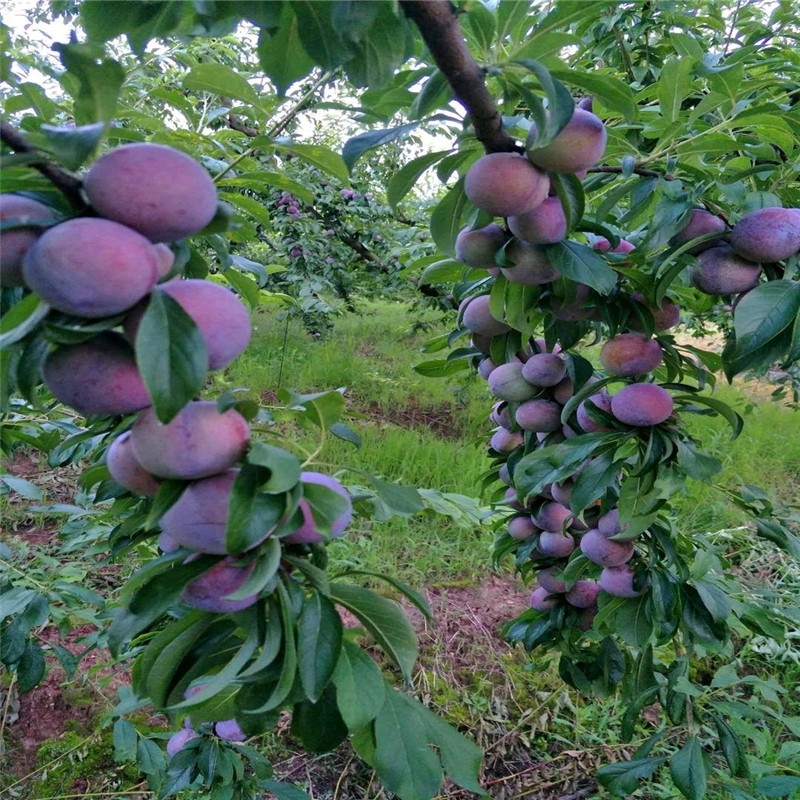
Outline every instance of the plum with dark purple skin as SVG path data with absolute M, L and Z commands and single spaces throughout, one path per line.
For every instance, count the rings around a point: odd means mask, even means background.
M 563 558 L 569 556 L 575 549 L 576 545 L 574 537 L 572 535 L 554 531 L 545 530 L 539 536 L 538 549 L 541 554 L 548 557 L 559 558 Z
M 692 271 L 692 282 L 695 287 L 706 294 L 715 295 L 737 294 L 748 291 L 756 286 L 762 273 L 761 266 L 757 263 L 746 260 L 739 255 L 728 245 L 713 247 L 698 254 L 696 267 Z
M 532 244 L 551 244 L 561 241 L 566 237 L 567 223 L 561 201 L 557 196 L 547 198 L 538 206 L 532 210 L 520 215 L 509 217 L 507 221 L 509 228 L 513 234 L 523 241 Z
M 191 581 L 187 583 L 181 596 L 182 600 L 195 608 L 215 613 L 231 613 L 242 610 L 254 604 L 258 598 L 258 592 L 239 600 L 225 599 L 230 595 L 244 587 L 255 567 L 255 561 L 243 565 L 236 556 L 228 556 Z
M 609 413 L 611 412 L 611 399 L 605 392 L 601 391 L 596 394 L 592 395 L 581 403 L 578 407 L 577 412 L 577 419 L 582 429 L 588 433 L 603 433 L 612 431 L 613 429 L 591 419 L 587 410 L 587 404 L 591 404 L 596 408 Z
M 597 605 L 593 605 L 583 610 L 579 617 L 578 626 L 581 631 L 587 631 L 592 628 L 593 622 L 599 611 L 599 607 Z
M 583 534 L 579 544 L 581 551 L 590 561 L 601 566 L 620 566 L 630 560 L 634 553 L 634 548 L 631 544 L 609 540 L 598 529 L 592 529 Z
M 558 571 L 558 567 L 551 567 L 541 570 L 537 574 L 537 584 L 551 594 L 566 593 L 566 584 L 562 581 L 556 578 L 555 575 Z
M 512 518 L 508 524 L 508 532 L 511 537 L 516 540 L 524 540 L 529 538 L 539 532 L 539 528 L 534 524 L 531 517 L 527 515 L 520 515 Z
M 538 135 L 537 127 L 533 124 L 528 135 L 526 146 L 529 160 L 534 164 L 547 172 L 564 173 L 575 173 L 590 168 L 600 161 L 605 151 L 607 136 L 606 128 L 602 120 L 591 112 L 581 108 L 575 108 L 571 119 L 550 143 L 540 148 L 535 147 Z
M 91 205 L 100 215 L 138 231 L 153 242 L 176 241 L 198 233 L 210 223 L 217 211 L 217 194 L 214 182 L 202 165 L 186 154 L 173 148 L 153 143 L 133 143 L 116 148 L 95 161 L 84 178 L 83 187 Z
M 546 174 L 532 165 L 524 156 L 516 153 L 497 152 L 483 156 L 474 163 L 467 172 L 464 183 L 464 190 L 467 197 L 473 205 L 493 216 L 509 216 L 521 214 L 531 210 L 542 203 L 547 197 L 550 183 Z
M 574 394 L 574 382 L 569 378 L 565 378 L 553 388 L 553 397 L 561 406 L 565 405 Z
M 123 487 L 134 493 L 149 496 L 156 496 L 160 483 L 152 474 L 143 468 L 134 455 L 130 441 L 130 432 L 128 431 L 117 437 L 109 447 L 106 456 L 106 462 L 112 478 Z
M 489 356 L 481 360 L 478 365 L 477 371 L 480 376 L 481 377 L 487 380 L 492 371 L 496 368 L 496 364 Z
M 645 593 L 647 586 L 638 591 L 634 585 L 635 571 L 627 564 L 615 567 L 607 567 L 602 570 L 599 579 L 599 584 L 603 591 L 615 597 L 628 598 L 635 598 L 640 596 Z
M 248 738 L 235 719 L 217 722 L 214 727 L 215 734 L 221 739 L 232 742 L 243 742 Z
M 145 237 L 124 225 L 100 218 L 78 217 L 59 224 L 45 231 L 28 250 L 23 261 L 24 283 L 56 310 L 83 318 L 98 318 L 110 316 L 128 310 L 152 290 L 159 276 L 159 255 Z
M 556 354 L 542 352 L 530 356 L 524 364 L 522 370 L 522 376 L 534 386 L 546 388 L 555 386 L 562 382 L 566 374 L 566 365 L 563 358 Z
M 556 606 L 559 602 L 557 597 L 551 597 L 549 592 L 546 589 L 539 587 L 532 592 L 530 596 L 530 607 L 539 611 L 548 611 Z
M 491 449 L 499 453 L 506 454 L 510 454 L 524 443 L 524 439 L 522 433 L 518 431 L 511 432 L 501 427 L 495 431 L 491 438 L 490 443 Z
M 302 484 L 310 484 L 322 486 L 335 492 L 346 501 L 346 507 L 340 516 L 333 521 L 329 535 L 330 539 L 337 538 L 343 534 L 350 523 L 353 513 L 352 502 L 348 493 L 339 481 L 322 473 L 308 471 L 301 473 L 300 479 Z M 283 542 L 299 544 L 319 543 L 325 541 L 326 536 L 320 531 L 311 506 L 306 499 L 301 498 L 299 505 L 303 518 L 301 527 L 289 535 L 283 538 Z
M 515 418 L 516 422 L 522 429 L 532 432 L 552 432 L 561 428 L 561 406 L 554 401 L 542 399 L 533 399 L 522 403 L 517 407 Z
M 490 312 L 490 295 L 483 295 L 466 299 L 462 304 L 463 311 L 461 315 L 463 325 L 474 334 L 477 334 L 490 337 L 507 332 L 510 328 L 505 323 L 495 318 Z
M 482 228 L 478 229 L 465 228 L 461 231 L 456 239 L 455 248 L 456 259 L 475 268 L 488 270 L 497 266 L 495 262 L 495 254 L 504 244 L 507 237 L 504 229 L 494 222 Z
M 528 286 L 536 286 L 545 284 L 557 279 L 560 274 L 553 265 L 542 246 L 527 243 L 515 238 L 509 243 L 504 252 L 507 261 L 514 265 L 501 268 L 502 275 L 510 282 Z
M 7 288 L 25 285 L 22 269 L 24 256 L 39 236 L 42 228 L 35 225 L 30 227 L 9 228 L 0 232 L 0 285 Z M 42 203 L 27 197 L 15 194 L 0 194 L 0 221 L 14 220 L 18 222 L 44 223 L 54 221 L 56 217 L 55 211 Z
M 607 341 L 602 348 L 600 354 L 600 361 L 609 373 L 617 377 L 639 377 L 652 371 L 660 365 L 663 359 L 663 351 L 658 342 L 639 333 L 623 333 Z
M 657 308 L 646 302 L 644 297 L 641 293 L 632 294 L 632 299 L 645 306 L 653 316 L 654 330 L 659 331 L 669 330 L 680 322 L 680 306 L 669 298 L 663 298 L 659 307 Z M 629 326 L 633 329 L 639 331 L 643 330 L 643 326 L 638 316 L 633 312 L 629 319 Z
M 777 262 L 791 257 L 800 251 L 800 209 L 769 207 L 755 210 L 745 215 L 735 224 L 730 237 L 731 246 L 738 255 L 751 262 Z
M 601 588 L 597 581 L 590 580 L 578 580 L 573 585 L 566 593 L 566 599 L 569 604 L 577 608 L 586 609 L 595 605 Z
M 510 409 L 508 405 L 500 402 L 494 404 L 492 411 L 490 414 L 489 418 L 492 423 L 507 430 L 511 430 L 512 426 L 512 421 Z
M 668 241 L 671 246 L 681 245 L 695 238 L 710 234 L 723 234 L 727 229 L 727 225 L 723 219 L 704 209 L 693 209 L 690 213 L 686 225 Z M 718 239 L 711 239 L 706 242 L 701 243 L 690 248 L 687 252 L 696 255 L 718 244 Z
M 522 375 L 522 364 L 514 362 L 500 365 L 493 370 L 488 380 L 489 390 L 497 399 L 510 402 L 522 402 L 532 399 L 537 394 L 539 390 L 526 381 Z
M 561 531 L 566 523 L 572 515 L 570 509 L 556 502 L 542 504 L 534 520 L 537 525 L 544 530 L 549 531 Z
M 164 479 L 195 480 L 224 472 L 239 460 L 247 448 L 250 438 L 250 429 L 245 419 L 234 408 L 221 413 L 213 401 L 191 401 L 168 424 L 160 423 L 152 407 L 139 414 L 131 429 L 131 441 L 134 454 L 143 467 L 156 476 Z
M 199 738 L 199 734 L 193 730 L 185 728 L 173 734 L 168 740 L 166 748 L 167 752 L 170 757 L 174 756 L 189 742 L 194 739 Z
M 133 350 L 123 337 L 117 333 L 105 331 L 92 339 L 77 344 L 58 347 L 47 356 L 43 368 L 44 383 L 59 402 L 70 406 L 83 415 L 97 414 L 114 415 L 133 413 L 149 406 L 151 401 L 137 367 Z
M 672 398 L 666 390 L 656 384 L 646 383 L 634 383 L 623 388 L 611 398 L 611 412 L 619 421 L 632 426 L 642 427 L 656 425 L 666 420 L 671 416 L 674 406 Z
M 498 470 L 498 476 L 501 481 L 508 486 L 513 486 L 513 481 L 511 477 L 509 469 L 507 464 L 501 464 Z

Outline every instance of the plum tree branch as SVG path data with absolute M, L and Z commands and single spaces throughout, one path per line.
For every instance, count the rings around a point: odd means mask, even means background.
M 502 117 L 494 99 L 486 87 L 483 70 L 473 58 L 466 44 L 454 7 L 449 0 L 401 0 L 401 6 L 406 16 L 414 22 L 437 65 L 448 81 L 458 102 L 465 108 L 472 122 L 476 136 L 487 152 L 512 152 L 520 150 L 512 138 L 502 127 Z
M 76 209 L 84 209 L 86 204 L 81 194 L 81 180 L 74 175 L 49 161 L 44 157 L 28 163 L 37 170 L 55 186 Z M 10 124 L 3 121 L 0 125 L 0 141 L 9 147 L 16 153 L 23 153 L 36 154 L 37 150 L 23 135 Z

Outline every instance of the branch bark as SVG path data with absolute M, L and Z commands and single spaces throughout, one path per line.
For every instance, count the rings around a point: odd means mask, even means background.
M 447 79 L 454 92 L 455 98 L 466 110 L 470 117 L 477 137 L 488 153 L 521 151 L 507 132 L 503 130 L 501 114 L 492 96 L 485 85 L 484 70 L 477 64 L 468 49 L 453 5 L 447 0 L 401 0 L 401 5 L 406 16 L 414 22 L 437 65 Z
M 52 163 L 42 156 L 41 160 L 30 162 L 30 166 L 37 170 L 57 188 L 76 209 L 82 210 L 87 206 L 80 192 L 81 180 L 71 173 Z M 27 141 L 24 136 L 11 125 L 5 122 L 0 122 L 0 141 L 9 147 L 16 153 L 37 153 L 36 148 Z

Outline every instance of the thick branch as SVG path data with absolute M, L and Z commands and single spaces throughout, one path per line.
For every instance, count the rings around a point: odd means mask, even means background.
M 67 199 L 76 209 L 84 209 L 86 205 L 80 193 L 81 182 L 78 178 L 60 167 L 48 161 L 43 156 L 42 160 L 30 162 L 30 166 L 37 170 L 51 182 Z M 0 141 L 11 148 L 15 153 L 37 153 L 36 148 L 32 145 L 12 126 L 5 122 L 0 122 Z
M 415 23 L 437 65 L 447 79 L 454 92 L 455 99 L 464 106 L 470 117 L 477 137 L 487 152 L 510 152 L 519 150 L 513 139 L 502 128 L 501 114 L 485 84 L 483 71 L 469 52 L 453 6 L 448 0 L 400 0 L 405 15 Z

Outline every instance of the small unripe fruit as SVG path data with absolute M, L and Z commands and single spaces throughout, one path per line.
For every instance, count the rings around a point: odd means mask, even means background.
M 539 587 L 532 592 L 530 598 L 530 607 L 539 611 L 548 611 L 553 608 L 558 604 L 558 598 L 550 597 L 549 593 L 546 589 Z
M 0 287 L 13 287 L 25 285 L 22 270 L 24 256 L 40 234 L 42 229 L 35 227 L 25 228 L 21 227 L 0 231 Z M 49 222 L 56 218 L 54 210 L 40 202 L 21 195 L 3 193 L 0 197 L 0 221 L 11 220 L 37 222 Z
M 534 399 L 522 403 L 516 410 L 515 418 L 518 425 L 526 431 L 537 432 L 551 432 L 557 430 L 561 427 L 561 408 L 558 403 L 548 400 L 540 400 Z
M 769 207 L 755 210 L 742 217 L 734 227 L 730 238 L 731 244 L 736 253 L 743 258 L 753 262 L 774 262 L 789 258 L 800 250 L 800 211 L 793 209 Z
M 542 555 L 555 558 L 563 558 L 569 556 L 575 549 L 575 540 L 571 535 L 553 531 L 544 531 L 539 535 L 538 550 Z
M 549 172 L 564 173 L 573 173 L 590 168 L 600 161 L 605 151 L 607 132 L 604 123 L 591 112 L 580 108 L 576 108 L 571 119 L 561 132 L 548 144 L 534 150 L 538 134 L 535 124 L 531 127 L 527 140 L 528 157 L 532 163 Z
M 638 590 L 634 588 L 634 572 L 628 564 L 620 566 L 603 568 L 599 578 L 599 584 L 603 591 L 613 596 L 624 598 L 635 598 L 641 596 L 646 589 Z
M 467 300 L 462 303 L 463 308 L 462 321 L 464 326 L 473 333 L 491 337 L 509 331 L 508 325 L 492 316 L 490 309 L 490 295 L 481 295 Z
M 557 386 L 563 380 L 566 374 L 566 365 L 563 359 L 558 355 L 550 353 L 538 353 L 529 357 L 523 366 L 522 373 L 523 377 L 534 386 L 543 387 Z
M 511 537 L 516 540 L 524 540 L 529 538 L 536 533 L 539 532 L 539 528 L 534 524 L 530 515 L 512 517 L 508 524 L 508 532 Z
M 727 229 L 727 225 L 723 219 L 704 209 L 693 209 L 690 214 L 686 225 L 668 241 L 672 246 L 683 244 L 695 238 L 712 233 L 724 233 Z M 696 245 L 687 251 L 691 254 L 697 254 L 718 244 L 718 240 L 712 239 L 706 242 Z
M 663 351 L 658 342 L 638 333 L 628 333 L 619 335 L 605 343 L 600 353 L 600 361 L 609 373 L 617 377 L 638 377 L 646 374 L 657 368 L 663 360 Z
M 498 225 L 493 223 L 479 229 L 466 228 L 461 231 L 456 239 L 455 250 L 456 259 L 475 268 L 488 270 L 497 266 L 495 262 L 495 254 L 506 241 L 506 232 Z
M 514 235 L 525 242 L 533 244 L 552 244 L 565 239 L 567 228 L 567 222 L 560 199 L 555 196 L 548 198 L 533 210 L 521 215 L 508 217 L 508 227 Z
M 546 174 L 532 165 L 524 156 L 516 153 L 492 153 L 482 157 L 471 166 L 465 178 L 464 189 L 467 197 L 474 206 L 494 216 L 508 216 L 521 214 L 531 210 L 542 203 L 546 199 L 549 188 L 549 180 Z
M 664 389 L 656 384 L 646 383 L 634 383 L 623 388 L 611 398 L 611 410 L 613 414 L 619 421 L 632 426 L 650 426 L 659 424 L 669 418 L 672 413 L 674 405 L 670 394 Z
M 120 485 L 132 492 L 148 496 L 155 496 L 159 488 L 159 482 L 153 475 L 143 468 L 135 457 L 130 442 L 130 432 L 128 431 L 117 437 L 109 447 L 106 456 L 106 462 L 112 478 Z
M 692 272 L 692 281 L 695 287 L 706 294 L 717 295 L 737 294 L 748 291 L 757 285 L 761 274 L 761 265 L 746 260 L 737 254 L 729 246 L 717 246 L 704 251 L 697 258 L 697 266 Z
M 215 184 L 205 169 L 191 157 L 170 147 L 151 143 L 135 143 L 116 148 L 102 156 L 92 165 L 83 181 L 83 187 L 91 204 L 99 214 L 136 230 L 154 242 L 174 241 L 196 234 L 211 222 L 217 210 L 217 196 Z
M 563 593 L 566 592 L 566 584 L 554 577 L 558 571 L 558 567 L 550 567 L 546 569 L 540 570 L 537 574 L 537 581 L 540 587 L 541 587 L 551 594 Z
M 489 389 L 494 396 L 500 400 L 511 402 L 522 402 L 533 398 L 539 390 L 527 382 L 522 375 L 522 363 L 509 363 L 500 365 L 493 370 L 488 380 Z
M 569 604 L 575 607 L 584 609 L 589 608 L 595 605 L 599 594 L 600 588 L 599 584 L 595 581 L 591 580 L 578 580 L 569 590 L 566 594 L 566 599 Z
M 594 563 L 603 566 L 619 566 L 630 560 L 634 553 L 634 548 L 631 544 L 608 540 L 598 529 L 592 529 L 583 534 L 580 540 L 580 549 L 584 556 Z

